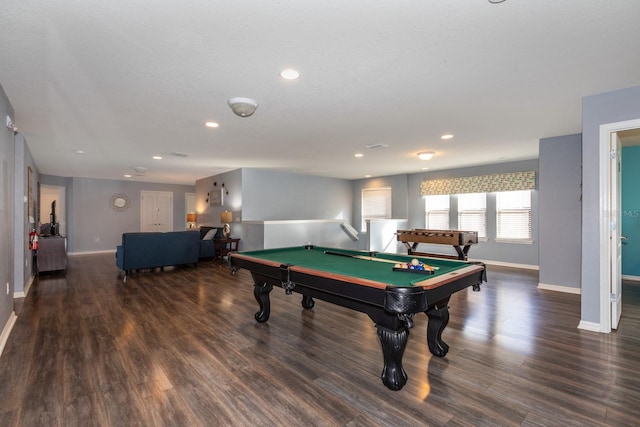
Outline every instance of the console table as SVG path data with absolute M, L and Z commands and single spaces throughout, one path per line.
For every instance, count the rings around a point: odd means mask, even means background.
M 231 252 L 237 252 L 240 238 L 223 238 L 221 239 L 214 239 L 214 260 L 222 260 Z
M 51 236 L 49 237 L 42 237 L 39 241 L 39 247 L 37 253 L 37 273 L 49 271 L 66 270 L 67 262 L 67 241 L 66 237 L 60 236 Z

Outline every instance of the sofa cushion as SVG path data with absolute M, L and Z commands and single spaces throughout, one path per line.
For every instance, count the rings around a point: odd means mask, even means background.
M 217 229 L 215 228 L 211 228 L 202 238 L 202 240 L 213 240 L 217 232 Z
M 202 226 L 199 228 L 200 234 L 200 240 L 204 240 L 203 239 L 208 232 L 216 227 Z

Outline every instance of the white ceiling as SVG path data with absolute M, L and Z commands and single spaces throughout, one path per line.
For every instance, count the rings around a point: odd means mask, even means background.
M 448 1 L 292 0 L 177 1 L 165 0 L 96 1 L 4 0 L 0 16 L 0 81 L 15 110 L 15 121 L 26 140 L 40 172 L 51 175 L 121 179 L 135 167 L 147 167 L 145 175 L 131 178 L 139 181 L 193 184 L 195 180 L 237 168 L 253 167 L 352 179 L 406 173 L 537 158 L 538 139 L 581 132 L 581 103 L 584 96 L 640 85 L 640 0 L 510 0 L 494 5 L 485 0 Z M 225 102 L 235 96 L 254 98 L 260 107 L 250 118 L 235 117 Z M 283 81 L 278 73 L 286 67 L 295 67 L 302 75 L 298 81 Z M 415 155 L 421 151 L 436 151 L 433 160 L 421 161 Z M 203 127 L 207 119 L 221 124 L 217 130 Z M 366 149 L 366 144 L 388 144 L 388 148 Z M 456 135 L 450 142 L 439 139 L 444 132 Z M 190 153 L 188 158 L 172 156 L 172 152 Z

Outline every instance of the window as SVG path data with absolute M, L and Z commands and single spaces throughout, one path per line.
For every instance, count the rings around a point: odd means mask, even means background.
M 362 189 L 362 212 L 361 231 L 366 233 L 366 221 L 372 219 L 391 219 L 391 188 L 387 187 L 388 188 L 366 189 Z
M 425 226 L 427 229 L 438 230 L 449 230 L 449 220 L 450 200 L 449 195 L 430 195 L 425 197 Z
M 531 190 L 526 190 L 522 191 L 518 191 L 500 192 L 496 193 L 497 236 L 497 240 L 512 240 L 526 242 L 530 242 L 532 238 L 531 223 Z
M 477 231 L 480 238 L 486 238 L 486 193 L 470 193 L 466 194 L 461 194 L 457 195 L 458 199 L 458 230 L 471 231 Z

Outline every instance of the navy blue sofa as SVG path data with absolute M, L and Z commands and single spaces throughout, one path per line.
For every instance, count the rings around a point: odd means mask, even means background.
M 125 280 L 131 270 L 146 269 L 168 266 L 174 266 L 188 264 L 196 265 L 199 259 L 200 243 L 200 233 L 196 230 L 191 231 L 157 232 L 141 232 L 123 233 L 122 238 L 122 243 L 116 250 L 116 266 L 125 273 Z

